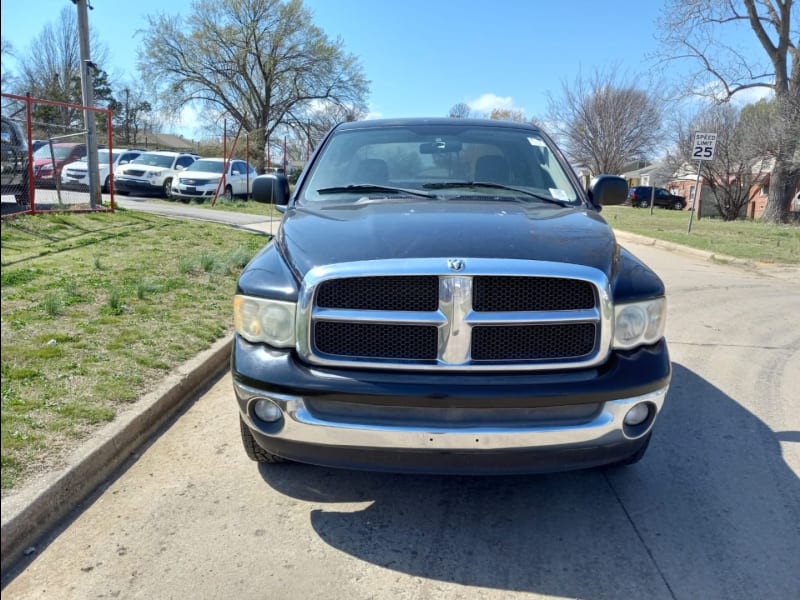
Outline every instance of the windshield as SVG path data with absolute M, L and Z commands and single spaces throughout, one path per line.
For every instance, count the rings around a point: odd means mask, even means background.
M 329 202 L 356 201 L 365 197 L 426 196 L 411 192 L 424 192 L 434 199 L 504 199 L 528 202 L 552 202 L 573 206 L 580 202 L 578 194 L 562 166 L 544 138 L 534 130 L 515 126 L 462 124 L 451 125 L 431 124 L 354 129 L 335 132 L 323 148 L 299 196 L 301 202 Z
M 184 171 L 195 171 L 213 173 L 222 174 L 223 170 L 223 161 L 204 160 L 200 159 L 188 166 Z
M 101 149 L 98 152 L 98 160 L 99 164 L 109 164 L 109 151 Z M 111 156 L 111 163 L 115 162 L 119 157 L 123 151 L 112 151 Z M 80 160 L 87 161 L 86 157 L 84 157 Z
M 144 153 L 134 160 L 131 164 L 136 164 L 143 165 L 166 168 L 171 168 L 175 157 L 167 155 L 162 155 L 150 153 Z

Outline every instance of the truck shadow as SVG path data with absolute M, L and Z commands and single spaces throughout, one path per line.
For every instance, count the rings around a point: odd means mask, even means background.
M 673 363 L 673 384 L 644 461 L 632 467 L 534 476 L 467 477 L 418 476 L 354 472 L 299 465 L 261 467 L 262 478 L 276 490 L 291 497 L 323 505 L 310 512 L 311 526 L 327 544 L 360 560 L 420 578 L 484 588 L 582 598 L 661 597 L 767 598 L 800 597 L 800 479 L 783 459 L 780 442 L 798 443 L 799 432 L 775 432 L 730 397 L 685 367 Z

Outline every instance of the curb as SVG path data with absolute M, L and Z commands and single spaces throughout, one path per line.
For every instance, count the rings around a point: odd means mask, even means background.
M 663 248 L 668 250 L 693 256 L 707 260 L 735 264 L 751 267 L 757 266 L 753 261 L 694 248 L 676 243 L 652 238 L 621 230 L 613 229 L 614 234 L 618 240 L 624 240 L 640 244 Z
M 95 491 L 183 405 L 228 368 L 233 336 L 227 336 L 189 361 L 181 365 L 154 390 L 135 403 L 132 407 L 94 435 L 68 459 L 68 466 L 62 470 L 51 474 L 3 500 L 2 528 L 0 532 L 0 572 L 3 578 L 24 552 Z

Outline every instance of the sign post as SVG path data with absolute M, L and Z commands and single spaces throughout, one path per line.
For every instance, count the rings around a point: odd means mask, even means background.
M 695 189 L 690 210 L 690 216 L 687 233 L 691 233 L 692 222 L 697 198 L 700 192 L 699 186 L 702 161 L 707 160 L 713 160 L 717 138 L 717 133 L 706 133 L 696 132 L 692 153 L 692 158 L 698 160 L 698 168 Z

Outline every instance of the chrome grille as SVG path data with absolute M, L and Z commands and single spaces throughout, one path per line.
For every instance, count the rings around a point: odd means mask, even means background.
M 439 287 L 438 276 L 383 276 L 381 277 L 356 277 L 324 281 L 318 288 L 316 303 L 318 307 L 331 308 L 371 310 L 416 311 L 437 311 L 439 300 L 438 291 Z
M 548 277 L 500 277 L 489 276 L 475 278 L 473 286 L 473 308 L 477 311 L 544 311 L 590 309 L 595 306 L 594 288 L 591 283 L 579 280 Z
M 315 324 L 314 338 L 316 346 L 320 352 L 332 355 L 368 358 L 389 358 L 419 360 L 435 360 L 437 355 L 437 328 L 431 326 L 328 322 L 323 321 Z
M 340 264 L 311 270 L 303 281 L 298 308 L 298 351 L 310 363 L 334 366 L 370 367 L 387 369 L 520 370 L 583 368 L 601 363 L 609 353 L 613 307 L 606 277 L 599 270 L 577 265 L 518 260 L 463 259 L 464 268 L 454 272 L 447 259 L 412 259 Z
M 593 350 L 595 342 L 595 325 L 588 323 L 574 324 L 475 327 L 472 331 L 472 359 L 477 360 L 527 360 L 577 358 L 588 355 Z

